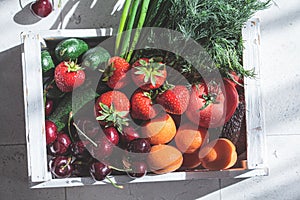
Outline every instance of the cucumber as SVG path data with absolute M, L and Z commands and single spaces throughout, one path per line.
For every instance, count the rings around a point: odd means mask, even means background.
M 70 93 L 66 94 L 62 100 L 60 101 L 58 105 L 52 113 L 47 119 L 50 120 L 56 124 L 58 131 L 62 131 L 66 126 L 68 122 L 70 112 L 72 111 L 73 115 L 74 115 L 85 105 L 92 100 L 93 100 L 98 96 L 96 92 L 91 88 L 83 88 L 85 89 L 80 88 L 83 90 L 75 92 L 72 96 L 72 93 Z
M 63 92 L 57 87 L 55 82 L 53 78 L 49 78 L 44 82 L 43 86 L 44 88 L 44 92 L 46 92 L 46 97 L 52 99 L 57 99 L 61 98 L 66 94 Z
M 96 47 L 90 49 L 83 54 L 82 61 L 82 67 L 87 68 L 88 68 L 94 71 L 102 65 L 106 64 L 111 56 L 107 50 L 100 46 L 96 46 Z
M 58 61 L 66 61 L 70 60 L 74 61 L 79 58 L 78 57 L 84 53 L 89 49 L 88 44 L 84 41 L 80 39 L 74 38 L 71 38 L 63 40 L 56 46 L 55 50 L 55 54 Z
M 54 63 L 50 54 L 48 51 L 49 50 L 42 50 L 41 53 L 41 64 L 43 73 L 45 73 L 52 69 L 56 68 L 55 67 Z

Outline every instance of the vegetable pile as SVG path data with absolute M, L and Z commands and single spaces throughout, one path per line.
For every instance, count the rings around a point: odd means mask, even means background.
M 63 178 L 75 176 L 90 176 L 97 181 L 108 180 L 116 187 L 122 187 L 111 181 L 110 175 L 125 174 L 132 178 L 142 178 L 148 173 L 161 174 L 184 170 L 188 171 L 197 169 L 222 170 L 240 166 L 240 161 L 246 150 L 245 137 L 245 107 L 243 83 L 244 77 L 254 77 L 256 72 L 245 70 L 242 64 L 243 45 L 241 31 L 243 24 L 258 10 L 266 8 L 269 3 L 252 0 L 245 1 L 239 0 L 230 1 L 222 0 L 152 0 L 126 0 L 120 21 L 118 33 L 114 39 L 114 45 L 109 49 L 101 45 L 92 45 L 88 40 L 76 38 L 67 38 L 55 44 L 54 48 L 42 49 L 42 68 L 44 79 L 45 122 L 47 150 L 49 155 L 49 168 L 55 178 Z M 167 31 L 165 33 L 169 42 L 175 47 L 174 52 L 151 47 L 160 35 L 143 34 L 143 27 L 165 28 L 180 33 L 180 39 Z M 212 63 L 204 62 L 193 62 L 177 54 L 177 49 L 184 51 L 189 46 L 191 40 L 202 46 Z M 219 78 L 208 75 L 216 71 L 220 74 Z M 195 48 L 192 53 L 198 52 Z

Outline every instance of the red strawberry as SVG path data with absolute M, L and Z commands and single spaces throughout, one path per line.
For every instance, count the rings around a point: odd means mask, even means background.
M 95 106 L 95 110 L 97 118 L 95 119 L 99 120 L 100 124 L 107 126 L 114 126 L 119 130 L 117 131 L 122 132 L 122 127 L 128 125 L 128 119 L 127 117 L 129 113 L 130 108 L 130 104 L 129 100 L 125 94 L 119 91 L 113 90 L 115 91 L 109 91 L 104 93 L 99 97 L 97 98 Z
M 190 96 L 189 91 L 185 86 L 181 85 L 173 86 L 171 85 L 169 89 L 168 89 L 162 93 L 159 94 L 156 99 L 156 102 L 161 105 L 165 108 L 166 112 L 173 114 L 179 115 L 183 114 L 186 110 L 189 103 Z
M 163 85 L 166 79 L 167 73 L 165 64 L 161 63 L 162 62 L 157 62 L 152 59 L 144 58 L 142 58 L 138 60 L 132 65 L 133 69 L 131 74 L 134 82 L 137 86 L 144 90 L 150 90 L 158 88 Z
M 85 79 L 85 73 L 79 65 L 72 61 L 67 62 L 63 61 L 56 66 L 54 76 L 55 81 L 58 88 L 63 92 L 70 92 L 75 88 L 79 87 L 80 86 L 84 83 Z
M 146 120 L 148 120 L 154 118 L 159 112 L 160 111 L 158 107 L 153 104 L 152 98 L 150 92 L 141 90 L 142 89 L 137 89 L 133 94 L 131 98 L 131 117 L 135 119 Z
M 127 73 L 130 69 L 130 66 L 128 62 L 124 59 L 116 56 L 109 59 L 109 64 L 104 73 L 104 76 L 103 81 L 106 82 L 109 87 L 113 89 L 118 89 L 122 88 L 128 84 L 129 80 Z

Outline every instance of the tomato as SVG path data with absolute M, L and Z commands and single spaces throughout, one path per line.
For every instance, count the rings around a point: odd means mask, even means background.
M 186 113 L 186 115 L 190 121 L 202 127 L 209 128 L 214 128 L 222 126 L 231 118 L 236 109 L 238 105 L 238 93 L 234 85 L 230 80 L 223 79 L 224 87 L 222 87 L 216 83 L 210 82 L 208 84 L 202 83 L 197 85 L 193 85 L 191 89 L 190 101 Z

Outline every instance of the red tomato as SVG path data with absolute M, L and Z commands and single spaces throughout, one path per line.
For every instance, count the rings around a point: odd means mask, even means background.
M 212 128 L 219 127 L 223 125 L 231 118 L 238 105 L 238 94 L 236 89 L 232 83 L 228 80 L 224 79 L 224 87 L 221 87 L 215 84 L 209 83 L 208 84 L 202 83 L 197 85 L 193 85 L 191 92 L 189 105 L 187 109 L 186 114 L 189 120 L 198 125 L 202 127 L 208 128 Z

